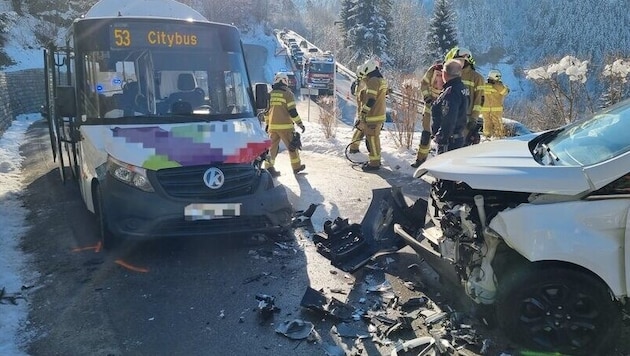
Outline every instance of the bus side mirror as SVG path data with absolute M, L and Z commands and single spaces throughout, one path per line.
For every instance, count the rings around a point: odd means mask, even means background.
M 255 86 L 255 99 L 256 109 L 259 110 L 263 110 L 267 109 L 269 100 L 268 85 L 265 83 L 257 83 Z
M 59 116 L 64 117 L 76 117 L 76 101 L 74 87 L 70 86 L 58 86 L 56 89 L 57 96 L 55 102 L 57 106 L 56 109 Z

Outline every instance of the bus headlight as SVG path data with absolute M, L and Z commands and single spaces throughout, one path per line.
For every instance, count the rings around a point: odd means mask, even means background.
M 154 192 L 154 189 L 148 179 L 144 168 L 139 167 L 124 163 L 109 156 L 108 161 L 108 172 L 116 179 L 126 184 L 147 192 Z

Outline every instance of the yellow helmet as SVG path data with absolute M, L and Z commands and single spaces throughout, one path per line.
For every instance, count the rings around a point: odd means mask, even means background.
M 474 66 L 475 62 L 472 56 L 472 52 L 466 48 L 456 46 L 449 50 L 445 56 L 444 61 L 445 62 L 451 59 L 463 58 L 470 64 Z
M 501 76 L 502 78 L 501 72 L 497 70 L 490 70 L 488 75 L 488 79 L 495 81 L 501 81 Z
M 288 76 L 286 72 L 277 72 L 274 77 L 273 82 L 273 84 L 276 84 L 281 83 L 288 86 L 289 81 Z

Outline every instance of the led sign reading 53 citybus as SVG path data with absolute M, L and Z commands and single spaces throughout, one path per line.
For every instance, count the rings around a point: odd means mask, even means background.
M 185 25 L 136 23 L 112 24 L 110 31 L 110 47 L 113 49 L 138 48 L 154 47 L 167 48 L 208 48 L 210 44 L 207 28 L 188 26 Z

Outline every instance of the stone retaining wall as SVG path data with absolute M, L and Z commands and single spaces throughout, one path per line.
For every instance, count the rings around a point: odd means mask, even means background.
M 15 117 L 22 114 L 39 113 L 41 105 L 45 105 L 45 79 L 43 69 L 28 69 L 14 72 L 0 72 L 0 136 L 11 124 Z

